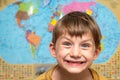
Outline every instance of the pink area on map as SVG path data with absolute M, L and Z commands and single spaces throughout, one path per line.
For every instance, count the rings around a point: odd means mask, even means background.
M 79 2 L 73 1 L 73 2 L 64 6 L 63 5 L 62 11 L 65 15 L 66 14 L 72 11 L 79 11 L 86 12 L 86 10 L 92 10 L 91 7 L 92 6 L 94 5 L 95 7 L 96 3 L 97 2 Z

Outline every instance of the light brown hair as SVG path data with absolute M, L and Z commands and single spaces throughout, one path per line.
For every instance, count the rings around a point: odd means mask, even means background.
M 61 35 L 62 35 L 66 33 L 67 33 L 71 36 L 73 37 L 74 36 L 78 36 L 83 37 L 81 36 L 87 33 L 91 33 L 94 40 L 95 44 L 96 47 L 100 46 L 101 34 L 99 27 L 95 20 L 89 15 L 83 12 L 75 11 L 70 13 L 69 13 L 62 17 L 57 23 L 54 29 L 53 30 L 53 34 L 52 41 L 55 45 L 57 40 Z

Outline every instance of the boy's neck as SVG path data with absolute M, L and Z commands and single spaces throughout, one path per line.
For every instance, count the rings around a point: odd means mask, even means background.
M 56 67 L 56 68 L 53 73 L 52 76 L 52 80 L 93 80 L 92 75 L 89 69 L 87 69 L 84 71 L 78 74 L 74 74 L 67 72 L 59 67 Z

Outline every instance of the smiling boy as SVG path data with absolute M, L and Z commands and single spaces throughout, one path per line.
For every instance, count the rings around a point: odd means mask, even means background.
M 87 14 L 82 12 L 75 11 L 67 14 L 60 19 L 57 23 L 53 31 L 53 36 L 52 41 L 50 44 L 50 51 L 52 56 L 56 59 L 58 63 L 55 67 L 44 73 L 37 78 L 37 80 L 108 80 L 102 76 L 101 76 L 94 70 L 90 68 L 90 67 L 94 60 L 96 60 L 96 59 L 100 53 L 101 49 L 100 47 L 101 33 L 99 27 L 93 18 Z

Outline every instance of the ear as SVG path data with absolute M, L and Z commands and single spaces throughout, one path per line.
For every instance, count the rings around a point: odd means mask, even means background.
M 54 43 L 51 42 L 49 46 L 50 52 L 53 57 L 56 58 L 55 46 Z
M 101 47 L 100 46 L 96 48 L 94 55 L 94 59 L 95 61 L 98 57 L 101 51 Z

